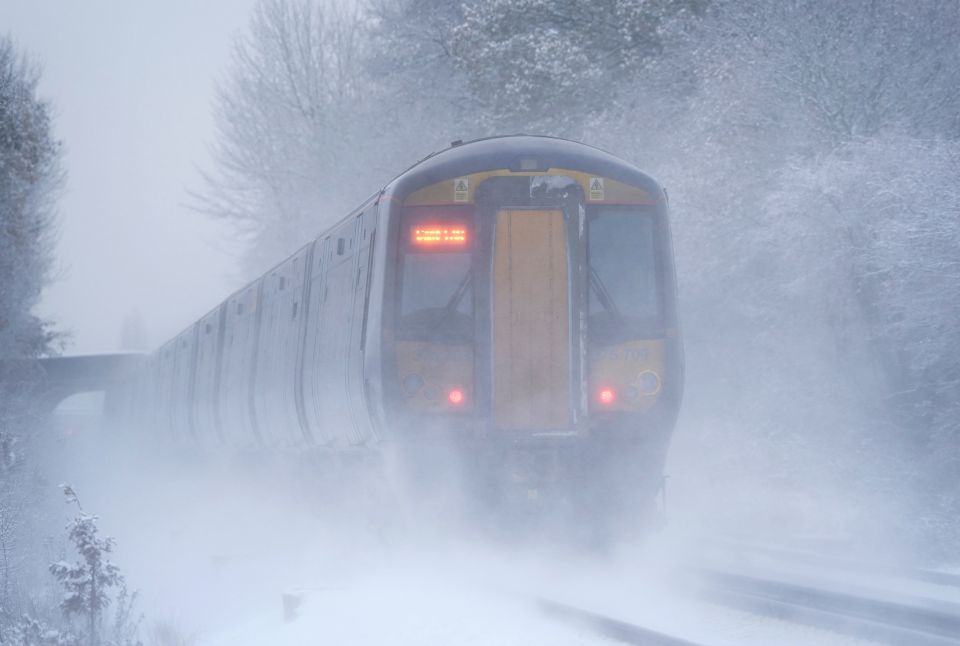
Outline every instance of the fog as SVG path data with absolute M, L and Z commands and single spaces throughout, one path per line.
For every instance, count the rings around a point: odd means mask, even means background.
M 710 643 L 766 644 L 792 640 L 823 645 L 873 643 L 779 620 L 765 620 L 697 600 L 695 583 L 686 568 L 702 561 L 706 536 L 680 521 L 653 532 L 617 534 L 598 544 L 576 539 L 576 527 L 531 523 L 512 524 L 501 515 L 478 517 L 464 512 L 471 508 L 451 480 L 449 490 L 426 496 L 394 473 L 346 471 L 351 479 L 339 483 L 326 474 L 306 468 L 293 456 L 262 457 L 185 454 L 169 447 L 147 450 L 129 438 L 78 433 L 85 423 L 92 432 L 101 424 L 83 403 L 73 415 L 65 405 L 46 445 L 47 469 L 67 479 L 81 497 L 85 509 L 100 515 L 100 529 L 118 540 L 112 560 L 121 565 L 129 585 L 139 590 L 138 607 L 146 616 L 142 633 L 150 644 L 306 644 L 318 639 L 357 644 L 544 643 L 569 645 L 619 643 L 575 623 L 558 622 L 537 609 L 541 599 L 604 613 L 660 631 Z M 50 531 L 72 514 L 51 505 L 47 511 Z
M 354 643 L 445 643 L 474 640 L 480 643 L 527 643 L 531 640 L 565 644 L 597 643 L 595 639 L 539 617 L 532 601 L 559 583 L 580 594 L 598 585 L 604 559 L 598 554 L 584 556 L 561 536 L 531 540 L 520 527 L 515 534 L 466 516 L 456 486 L 423 500 L 390 475 L 344 471 L 351 479 L 339 483 L 328 474 L 305 469 L 295 456 L 252 457 L 188 456 L 170 449 L 147 453 L 120 437 L 109 443 L 72 434 L 49 446 L 50 468 L 71 481 L 87 509 L 97 509 L 103 530 L 118 539 L 114 561 L 123 564 L 127 579 L 141 590 L 141 606 L 156 621 L 210 644 L 306 643 L 320 629 L 324 639 Z M 284 595 L 295 598 L 297 609 L 285 618 Z M 567 562 L 566 572 L 554 568 L 559 561 Z M 588 580 L 588 589 L 573 584 Z
M 570 137 L 608 150 L 647 171 L 669 189 L 685 359 L 685 392 L 665 471 L 662 516 L 641 530 L 624 517 L 608 535 L 559 519 L 475 513 L 456 462 L 442 459 L 426 467 L 439 476 L 429 492 L 412 486 L 386 445 L 381 468 L 331 470 L 299 452 L 206 450 L 164 443 L 138 424 L 109 428 L 98 415 L 103 401 L 85 396 L 65 402 L 50 423 L 40 420 L 3 452 L 25 457 L 14 477 L 0 479 L 12 496 L 12 531 L 0 521 L 0 547 L 14 555 L 16 578 L 4 573 L 3 600 L 16 599 L 18 611 L 56 625 L 60 591 L 48 573 L 50 562 L 74 558 L 63 527 L 79 513 L 55 487 L 68 482 L 103 534 L 117 539 L 112 559 L 127 577 L 146 644 L 457 643 L 614 643 L 585 626 L 555 621 L 536 607 L 542 597 L 707 643 L 862 643 L 862 639 L 705 602 L 688 569 L 705 564 L 960 602 L 955 589 L 823 570 L 726 552 L 717 542 L 763 545 L 889 567 L 955 569 L 960 563 L 960 353 L 959 192 L 960 14 L 954 2 L 680 2 L 631 12 L 632 3 L 603 3 L 615 21 L 590 19 L 587 2 L 475 2 L 405 0 L 377 3 L 274 1 L 63 4 L 39 0 L 0 4 L 0 27 L 43 66 L 39 92 L 51 102 L 69 181 L 60 199 L 54 278 L 35 311 L 66 333 L 65 354 L 155 349 L 223 301 L 231 292 L 291 254 L 416 160 L 456 139 L 521 132 Z
M 712 540 L 724 538 L 708 513 L 679 485 L 667 527 L 606 535 L 601 543 L 580 541 L 575 526 L 533 522 L 514 523 L 505 515 L 476 516 L 452 478 L 447 490 L 425 494 L 392 471 L 343 470 L 344 481 L 304 464 L 297 456 L 203 455 L 138 438 L 135 428 L 106 431 L 95 412 L 96 400 L 66 402 L 44 442 L 45 469 L 72 483 L 86 510 L 99 516 L 101 530 L 118 541 L 111 559 L 121 566 L 129 584 L 140 592 L 136 607 L 146 616 L 141 630 L 148 644 L 307 644 L 319 639 L 355 644 L 546 643 L 565 645 L 619 643 L 575 622 L 559 622 L 537 608 L 538 601 L 547 600 L 602 613 L 686 639 L 725 644 L 813 643 L 823 645 L 876 643 L 780 619 L 764 618 L 702 601 L 689 567 L 729 563 L 730 555 L 710 561 Z M 797 535 L 797 530 L 832 532 L 831 515 L 843 513 L 842 503 L 818 506 L 821 513 L 774 527 L 764 513 L 752 513 L 728 491 L 733 503 L 723 514 L 738 519 L 736 536 L 760 542 L 788 538 L 829 546 L 830 535 Z M 46 530 L 54 532 L 73 512 L 46 501 Z M 889 545 L 881 553 L 858 556 L 892 565 Z M 867 578 L 842 575 L 836 581 L 876 583 Z M 765 503 L 765 497 L 740 490 L 736 494 Z M 740 568 L 757 558 L 733 556 Z M 793 576 L 811 576 L 811 570 L 801 567 Z M 914 585 L 914 594 L 930 592 Z M 446 462 L 436 470 L 450 472 Z M 886 586 L 904 586 L 893 579 Z
M 70 333 L 66 351 L 77 354 L 120 350 L 124 319 L 138 309 L 146 321 L 146 346 L 138 350 L 153 348 L 202 313 L 240 281 L 230 258 L 235 246 L 223 228 L 191 211 L 187 191 L 200 185 L 199 170 L 207 162 L 213 122 L 211 112 L 215 83 L 229 60 L 231 40 L 246 23 L 253 2 L 182 2 L 133 4 L 116 0 L 99 0 L 81 5 L 42 0 L 0 2 L 0 30 L 14 38 L 43 68 L 39 92 L 55 105 L 55 133 L 64 145 L 69 181 L 62 199 L 54 283 L 47 290 L 39 311 Z

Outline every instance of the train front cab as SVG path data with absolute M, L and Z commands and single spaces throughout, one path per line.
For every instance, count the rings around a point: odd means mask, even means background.
M 459 447 L 464 465 L 529 489 L 565 480 L 584 487 L 613 477 L 641 496 L 652 496 L 658 486 L 679 400 L 682 368 L 675 310 L 675 287 L 669 230 L 662 191 L 587 172 L 552 168 L 534 172 L 499 169 L 446 178 L 391 199 L 383 337 L 385 407 L 400 441 L 419 447 L 439 443 Z

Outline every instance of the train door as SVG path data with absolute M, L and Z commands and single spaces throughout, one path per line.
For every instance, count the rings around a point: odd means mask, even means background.
M 352 315 L 346 368 L 347 388 L 353 425 L 356 430 L 358 442 L 366 443 L 376 439 L 367 413 L 368 407 L 364 387 L 363 358 L 367 320 L 367 308 L 369 295 L 372 251 L 375 232 L 377 206 L 373 205 L 356 218 L 356 229 L 354 235 L 357 247 L 355 277 L 353 291 Z
M 355 278 L 356 222 L 348 221 L 332 232 L 332 236 L 320 244 L 321 255 L 315 259 L 310 298 L 310 323 L 305 345 L 305 363 L 303 373 L 304 400 L 306 407 L 306 416 L 318 442 L 331 446 L 359 445 L 363 443 L 354 426 L 349 407 L 346 375 L 350 335 L 353 322 L 353 305 Z
M 495 428 L 505 430 L 555 430 L 568 428 L 570 412 L 570 355 L 569 286 L 566 230 L 563 211 L 528 209 L 500 209 L 496 214 L 493 257 L 492 300 L 493 327 L 492 334 L 493 414 Z
M 225 307 L 221 305 L 198 322 L 194 395 L 192 416 L 193 426 L 201 443 L 212 444 L 223 439 L 223 433 L 220 422 L 220 412 L 217 405 L 217 394 L 220 375 L 221 348 L 223 337 L 223 327 Z

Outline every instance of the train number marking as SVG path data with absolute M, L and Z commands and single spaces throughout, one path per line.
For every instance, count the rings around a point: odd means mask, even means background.
M 616 348 L 612 349 L 600 350 L 596 352 L 597 358 L 603 361 L 643 362 L 648 360 L 649 356 L 648 350 L 644 348 Z

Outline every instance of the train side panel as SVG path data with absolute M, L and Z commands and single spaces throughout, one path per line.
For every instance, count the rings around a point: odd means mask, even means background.
M 260 445 L 260 435 L 257 427 L 252 396 L 252 382 L 256 345 L 256 335 L 259 316 L 259 296 L 260 282 L 258 281 L 232 296 L 226 303 L 226 307 L 222 353 L 222 370 L 218 398 L 224 437 L 229 445 L 239 448 L 250 448 Z
M 172 339 L 159 349 L 157 353 L 155 388 L 154 428 L 158 436 L 169 442 L 176 440 L 173 431 L 173 412 L 174 368 L 176 345 L 176 339 Z
M 204 445 L 212 445 L 223 441 L 217 395 L 221 369 L 221 346 L 224 334 L 225 305 L 221 305 L 198 322 L 197 335 L 197 354 L 194 381 L 194 399 L 192 409 L 192 421 L 197 439 Z
M 175 339 L 175 351 L 173 356 L 170 413 L 171 431 L 176 442 L 187 444 L 193 441 L 195 437 L 192 422 L 192 403 L 194 395 L 194 372 L 196 341 L 196 324 L 183 332 Z
M 307 303 L 307 329 L 303 337 L 300 353 L 301 361 L 299 378 L 302 403 L 302 417 L 314 442 L 321 446 L 330 446 L 334 444 L 335 438 L 325 426 L 322 412 L 318 405 L 318 393 L 322 388 L 322 383 L 315 373 L 318 362 L 320 327 L 326 304 L 327 290 L 325 282 L 326 276 L 331 260 L 331 252 L 336 243 L 329 236 L 315 242 L 307 277 L 308 298 Z
M 355 236 L 358 246 L 354 275 L 352 312 L 346 371 L 349 408 L 353 416 L 353 423 L 359 443 L 368 444 L 376 440 L 376 435 L 370 420 L 368 403 L 366 395 L 363 354 L 368 333 L 370 292 L 374 257 L 373 252 L 377 229 L 378 205 L 374 204 L 357 217 Z
M 300 329 L 304 314 L 301 309 L 309 247 L 306 247 L 265 276 L 262 291 L 261 316 L 254 381 L 254 401 L 258 427 L 266 445 L 277 447 L 298 447 L 305 445 L 305 436 L 301 429 L 296 404 L 298 354 L 300 350 Z
M 353 318 L 352 304 L 353 300 L 356 223 L 351 220 L 341 224 L 322 244 L 322 259 L 314 264 L 315 272 L 312 276 L 310 318 L 304 349 L 303 384 L 308 419 L 315 436 L 329 446 L 347 446 L 360 443 L 350 416 L 346 374 L 348 346 Z

